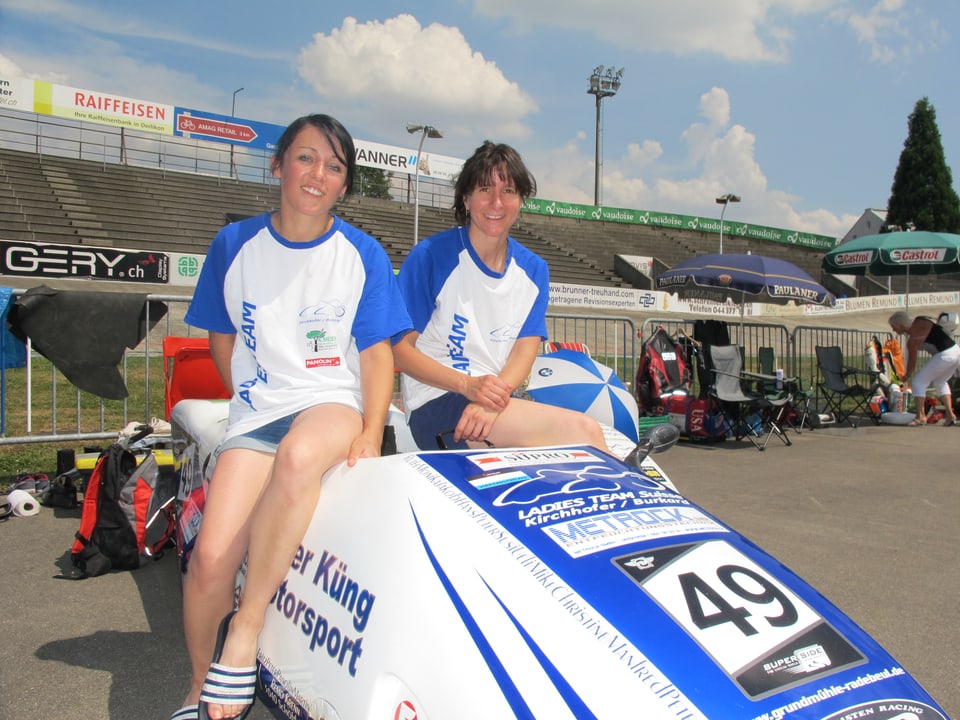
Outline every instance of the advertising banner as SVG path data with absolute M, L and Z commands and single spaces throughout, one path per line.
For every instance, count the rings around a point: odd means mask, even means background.
M 720 233 L 721 225 L 719 219 L 642 210 L 602 207 L 534 198 L 528 198 L 523 205 L 522 211 L 535 214 L 598 221 L 648 225 L 709 233 Z M 836 244 L 836 238 L 745 223 L 733 223 L 724 221 L 723 233 L 729 236 L 738 236 L 795 245 L 808 248 L 826 250 L 832 249 Z
M 167 283 L 169 276 L 169 260 L 165 253 L 136 251 L 113 248 L 100 248 L 59 244 L 46 244 L 0 240 L 0 274 L 13 276 L 72 279 L 85 278 L 142 283 Z
M 233 144 L 263 150 L 272 153 L 280 136 L 284 130 L 283 126 L 185 108 L 177 107 L 175 111 L 176 123 L 174 130 L 174 135 L 202 140 Z
M 174 111 L 173 106 L 58 85 L 36 80 L 34 88 L 34 112 L 74 120 L 98 123 L 163 134 L 172 134 Z

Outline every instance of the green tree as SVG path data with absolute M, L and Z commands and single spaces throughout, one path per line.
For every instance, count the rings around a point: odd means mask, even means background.
M 936 111 L 925 96 L 917 102 L 908 122 L 908 134 L 895 174 L 887 209 L 887 223 L 905 228 L 911 225 L 918 230 L 956 233 L 960 232 L 960 199 L 954 189 L 951 171 L 946 163 L 939 130 L 936 121 Z
M 355 194 L 369 197 L 390 199 L 390 174 L 381 169 L 358 165 L 356 169 L 352 191 Z

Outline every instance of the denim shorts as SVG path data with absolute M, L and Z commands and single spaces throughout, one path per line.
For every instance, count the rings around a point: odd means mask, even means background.
M 445 447 L 449 449 L 469 449 L 466 441 L 454 441 L 452 432 L 458 423 L 465 408 L 470 404 L 470 400 L 458 393 L 448 392 L 411 412 L 408 425 L 415 442 L 421 450 L 436 450 L 441 448 L 436 436 L 442 433 Z
M 293 422 L 300 413 L 294 413 L 242 434 L 235 436 L 223 442 L 218 450 L 218 454 L 228 449 L 243 448 L 271 454 L 275 454 L 278 446 L 283 437 L 288 433 Z

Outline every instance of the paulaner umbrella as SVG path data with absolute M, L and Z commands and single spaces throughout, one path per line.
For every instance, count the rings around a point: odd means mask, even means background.
M 786 304 L 792 301 L 801 304 L 832 305 L 835 301 L 834 296 L 807 273 L 796 265 L 781 259 L 751 254 L 711 254 L 696 257 L 678 264 L 657 277 L 656 286 L 658 290 L 675 294 L 682 299 L 703 299 L 721 303 L 731 299 L 740 304 L 742 327 L 745 302 Z
M 863 236 L 843 243 L 824 255 L 822 266 L 825 271 L 834 274 L 890 276 L 906 275 L 906 305 L 909 309 L 909 279 L 911 275 L 943 274 L 960 272 L 960 235 L 923 231 L 899 231 Z

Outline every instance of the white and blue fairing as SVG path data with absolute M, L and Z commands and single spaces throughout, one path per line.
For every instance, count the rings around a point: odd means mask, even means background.
M 892 707 L 912 702 L 922 720 L 942 717 L 931 698 L 874 641 L 805 583 L 723 524 L 663 484 L 655 467 L 641 473 L 587 446 L 530 450 L 407 454 L 335 470 L 325 481 L 324 494 L 296 562 L 270 609 L 260 647 L 264 696 L 279 708 L 293 701 L 314 712 L 285 717 L 398 718 L 696 718 L 826 718 L 855 706 Z M 914 720 L 913 716 L 892 714 L 889 720 Z
M 649 457 L 640 470 L 585 445 L 514 450 L 411 452 L 336 467 L 324 477 L 321 499 L 290 571 L 268 610 L 260 645 L 260 699 L 280 718 L 419 720 L 493 718 L 692 720 L 848 720 L 857 716 L 880 720 L 940 720 L 947 716 L 904 669 L 846 616 L 781 564 L 676 491 Z M 209 477 L 217 407 L 208 401 L 183 401 L 174 411 L 175 431 L 197 438 L 192 456 Z M 631 444 L 612 442 L 619 455 Z

